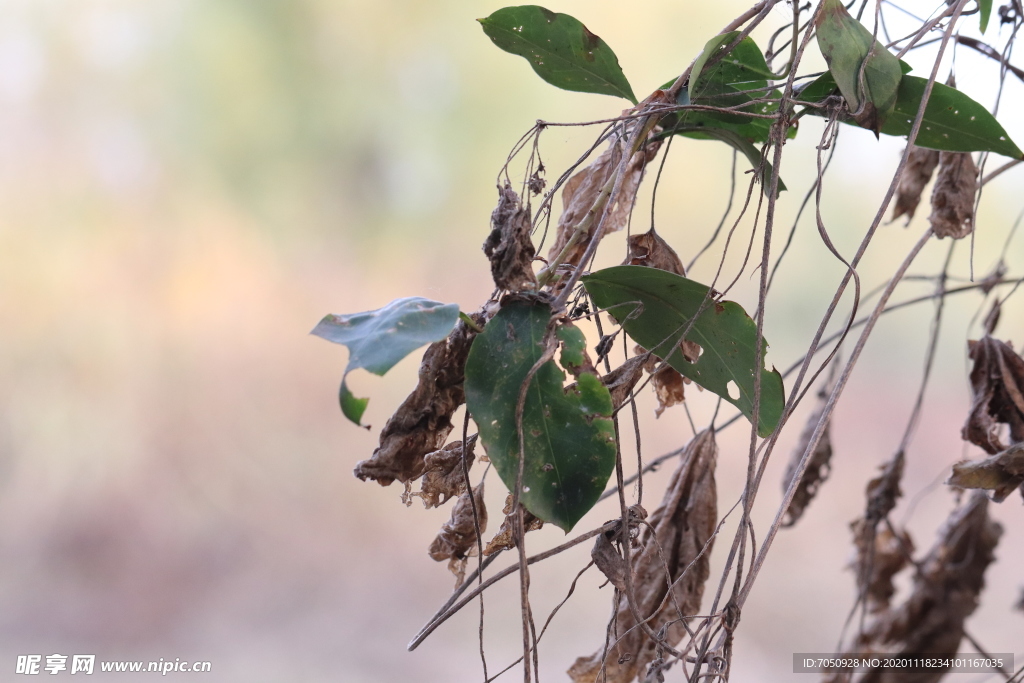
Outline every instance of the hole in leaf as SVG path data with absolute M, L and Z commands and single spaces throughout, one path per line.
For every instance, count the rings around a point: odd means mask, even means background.
M 735 381 L 731 380 L 727 383 L 727 388 L 728 394 L 730 399 L 734 400 L 738 400 L 740 397 L 740 393 L 737 385 Z

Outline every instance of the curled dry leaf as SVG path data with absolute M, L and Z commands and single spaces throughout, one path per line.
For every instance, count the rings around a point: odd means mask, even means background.
M 901 450 L 887 463 L 881 467 L 882 472 L 879 476 L 870 480 L 866 488 L 867 502 L 865 520 L 874 525 L 885 519 L 894 508 L 898 499 L 902 495 L 900 484 L 905 464 L 905 453 Z
M 389 486 L 395 479 L 406 483 L 421 477 L 426 469 L 424 456 L 442 447 L 453 427 L 451 419 L 455 411 L 464 401 L 463 385 L 465 364 L 475 332 L 461 320 L 447 339 L 432 344 L 427 348 L 420 366 L 417 386 L 388 421 L 381 433 L 378 447 L 369 459 L 358 462 L 353 474 L 362 480 L 373 479 L 383 486 Z M 486 322 L 485 314 L 477 313 L 471 317 L 479 328 Z
M 439 507 L 452 498 L 460 496 L 467 490 L 468 486 L 463 468 L 463 444 L 461 440 L 450 443 L 440 450 L 427 454 L 424 459 L 426 470 L 421 481 L 421 491 L 410 495 L 422 498 L 425 508 Z M 471 468 L 475 459 L 474 450 L 478 436 L 474 434 L 468 437 L 466 443 L 466 469 Z
M 505 516 L 497 534 L 488 542 L 483 551 L 485 556 L 489 556 L 499 551 L 512 549 L 516 547 L 514 536 L 514 518 L 512 514 L 512 495 L 508 494 L 502 511 Z M 525 533 L 539 529 L 543 526 L 544 522 L 524 509 L 524 523 Z
M 506 181 L 503 187 L 499 187 L 499 203 L 492 213 L 491 220 L 492 230 L 483 245 L 483 251 L 490 261 L 493 280 L 499 289 L 513 291 L 536 288 L 537 282 L 532 267 L 535 250 L 530 237 L 532 226 L 532 218 L 529 206 L 523 207 L 519 197 L 513 190 L 510 183 Z
M 957 652 L 964 633 L 964 621 L 977 607 L 980 593 L 984 586 L 984 573 L 994 558 L 994 549 L 1002 532 L 1001 526 L 989 518 L 988 500 L 983 492 L 975 492 L 964 505 L 953 512 L 940 532 L 938 541 L 925 558 L 914 580 L 911 593 L 903 604 L 878 615 L 858 643 L 858 651 L 891 654 L 939 655 Z M 858 683 L 935 683 L 947 672 L 943 668 L 913 674 L 897 669 L 871 669 L 864 673 Z
M 975 195 L 977 191 L 978 171 L 969 152 L 940 152 L 939 169 L 931 200 L 932 212 L 929 218 L 933 231 L 938 238 L 950 237 L 954 239 L 960 239 L 970 234 L 973 229 Z
M 622 229 L 627 223 L 634 198 L 646 166 L 656 155 L 661 145 L 660 141 L 650 142 L 628 162 L 615 203 L 611 206 L 604 207 L 612 188 L 608 187 L 622 159 L 624 143 L 618 138 L 612 138 L 609 147 L 590 164 L 567 180 L 562 191 L 563 211 L 558 223 L 556 238 L 548 256 L 549 268 L 564 268 L 573 269 L 578 265 L 592 238 L 594 229 L 602 213 L 607 209 L 598 239 Z M 594 221 L 586 235 L 581 235 L 562 258 L 558 258 L 569 243 L 577 229 L 585 220 Z M 657 128 L 650 133 L 651 138 L 661 130 Z
M 906 215 L 908 224 L 913 217 L 919 204 L 922 192 L 930 180 L 939 161 L 940 151 L 913 146 L 908 157 L 906 165 L 898 187 L 892 219 L 894 222 L 897 218 Z
M 687 632 L 680 618 L 699 613 L 705 580 L 710 576 L 709 555 L 717 520 L 717 497 L 714 473 L 717 451 L 713 432 L 705 431 L 696 437 L 683 452 L 678 469 L 674 472 L 661 505 L 649 518 L 632 559 L 635 606 L 638 613 L 649 618 L 646 623 L 654 633 L 664 633 L 664 641 L 672 645 L 679 643 Z M 658 644 L 638 628 L 626 594 L 616 593 L 615 632 L 621 637 L 608 648 L 607 657 L 602 660 L 603 646 L 590 656 L 578 658 L 568 672 L 574 683 L 627 683 L 640 673 L 656 658 Z
M 464 492 L 453 507 L 450 519 L 442 525 L 441 529 L 429 548 L 429 556 L 436 561 L 449 560 L 449 568 L 456 577 L 456 586 L 461 585 L 464 577 L 466 558 L 474 554 L 477 544 L 477 524 L 474 519 L 474 501 L 480 533 L 485 532 L 487 524 L 487 514 L 483 496 L 484 486 L 482 482 L 472 492 L 472 497 L 469 491 Z
M 966 461 L 954 465 L 950 479 L 945 483 L 949 485 L 969 489 L 982 489 L 992 491 L 992 501 L 1001 502 L 1017 488 L 1024 497 L 1024 444 L 1015 444 L 1006 450 L 980 461 Z
M 990 336 L 985 336 L 981 340 L 969 342 L 969 356 L 974 362 L 970 375 L 972 394 L 971 410 L 961 435 L 964 439 L 979 446 L 992 455 L 1007 449 L 999 435 L 999 424 L 1008 424 L 1012 442 L 1024 442 L 1024 361 L 1009 345 Z
M 685 269 L 679 257 L 669 244 L 653 228 L 647 232 L 632 236 L 628 239 L 628 256 L 622 265 L 635 265 L 649 267 L 667 271 L 685 277 Z M 652 375 L 651 382 L 659 404 L 655 412 L 658 418 L 669 407 L 683 403 L 685 396 L 684 387 L 691 382 L 669 365 L 652 356 L 644 366 L 648 373 Z M 687 360 L 694 362 L 700 357 L 701 347 L 694 342 L 687 340 L 681 341 L 682 353 Z M 646 353 L 646 349 L 637 345 L 635 352 L 642 355 Z
M 617 410 L 629 399 L 632 391 L 642 376 L 646 360 L 641 356 L 634 356 L 601 378 L 602 382 L 611 393 L 613 408 Z
M 599 534 L 594 547 L 591 552 L 591 556 L 596 566 L 618 591 L 626 591 L 626 575 L 628 571 L 626 560 L 617 548 L 612 539 L 618 535 L 618 530 L 614 529 Z
M 821 486 L 829 477 L 832 452 L 829 421 L 825 425 L 820 438 L 811 455 L 783 521 L 782 526 L 792 526 L 797 522 Z M 787 491 L 793 480 L 801 460 L 811 440 L 825 407 L 826 393 L 822 392 L 818 394 L 818 405 L 810 415 L 796 447 L 793 452 L 782 482 L 783 492 Z
M 898 530 L 895 535 L 889 528 L 885 527 L 873 534 L 865 534 L 863 528 L 864 520 L 859 520 L 851 525 L 854 531 L 856 547 L 856 557 L 853 567 L 865 591 L 865 597 L 869 610 L 876 613 L 888 609 L 891 598 L 895 591 L 892 579 L 897 573 L 910 564 L 914 546 L 911 538 L 905 530 Z M 874 539 L 873 549 L 862 544 L 873 535 Z

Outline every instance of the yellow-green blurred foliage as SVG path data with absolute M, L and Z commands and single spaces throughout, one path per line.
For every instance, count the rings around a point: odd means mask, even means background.
M 453 681 L 479 676 L 474 605 L 410 655 L 403 646 L 448 595 L 453 578 L 424 551 L 448 511 L 402 507 L 399 489 L 360 483 L 349 474 L 355 462 L 370 455 L 376 436 L 343 421 L 335 397 L 347 352 L 306 334 L 323 314 L 373 309 L 398 296 L 418 294 L 475 309 L 492 289 L 480 245 L 486 235 L 498 171 L 516 140 L 537 120 L 580 121 L 617 116 L 625 101 L 555 90 L 538 80 L 524 62 L 493 47 L 473 20 L 502 6 L 496 2 L 380 0 L 6 0 L 0 4 L 0 634 L 0 670 L 13 671 L 15 654 L 94 653 L 101 659 L 211 660 L 216 681 Z M 788 680 L 793 651 L 831 651 L 853 594 L 846 523 L 860 513 L 864 481 L 897 445 L 920 375 L 931 310 L 927 304 L 881 323 L 836 418 L 834 475 L 799 526 L 780 535 L 737 634 L 737 678 Z M 574 14 L 612 45 L 639 96 L 674 76 L 745 3 L 565 1 L 550 8 Z M 917 507 L 906 514 L 919 546 L 926 549 L 953 499 L 938 483 L 949 465 L 966 454 L 958 435 L 967 400 L 964 345 L 979 297 L 966 295 L 950 302 L 934 380 L 903 487 Z M 657 226 L 687 262 L 707 240 L 727 203 L 732 154 L 717 143 L 677 140 L 658 194 Z M 844 270 L 823 247 L 808 213 L 767 305 L 768 360 L 783 368 L 801 354 Z M 862 238 L 898 160 L 902 143 L 846 128 L 825 187 L 823 218 L 838 248 L 850 256 Z M 1024 561 L 1024 516 L 1013 497 L 993 512 L 1007 527 L 981 608 L 969 627 L 995 652 L 1020 648 L 1024 617 L 1009 612 Z M 591 572 L 554 622 L 540 650 L 546 679 L 600 644 L 612 596 Z M 976 274 L 990 269 L 1022 203 L 1018 171 L 985 188 L 974 255 Z M 813 175 L 820 121 L 806 120 L 786 151 L 774 250 L 778 254 Z M 487 646 L 491 673 L 515 658 L 519 641 L 516 586 L 487 594 Z M 366 418 L 378 428 L 414 383 L 417 354 L 382 379 L 357 372 L 351 380 L 357 394 L 373 396 Z M 887 277 L 926 224 L 926 205 L 912 226 L 884 225 L 861 270 L 866 289 Z M 583 547 L 533 572 L 538 615 L 545 616 L 589 557 Z M 650 399 L 640 405 L 645 458 L 679 446 L 692 434 L 680 407 L 655 420 Z M 719 479 L 723 513 L 737 497 L 745 469 L 748 429 L 743 422 L 723 434 Z M 585 149 L 597 128 L 545 131 L 541 150 L 552 180 Z M 968 92 L 989 105 L 995 95 L 993 64 L 961 51 L 957 77 Z M 764 531 L 773 515 L 791 437 L 786 437 L 768 471 L 755 522 Z M 1024 139 L 1021 83 L 1008 80 L 1000 116 L 1019 143 Z M 750 212 L 734 236 L 721 282 L 739 272 L 760 195 L 755 187 Z M 752 310 L 757 277 L 747 270 L 730 294 Z M 1019 306 L 1009 307 L 999 334 L 1024 342 Z M 935 272 L 948 245 L 929 245 L 913 272 Z M 487 487 L 493 529 L 505 494 L 493 476 Z M 717 246 L 692 271 L 709 283 L 719 264 Z M 668 469 L 649 477 L 644 505 L 653 509 Z M 690 389 L 696 419 L 707 421 L 715 403 Z M 635 223 L 649 225 L 650 187 L 639 197 Z M 600 262 L 621 261 L 624 238 L 614 236 Z M 969 275 L 967 243 L 955 252 L 953 274 Z M 580 530 L 618 513 L 602 505 L 581 523 Z M 537 549 L 561 541 L 558 531 L 535 533 Z M 1012 273 L 1024 272 L 1018 241 L 1008 255 Z M 730 536 L 722 536 L 713 566 L 720 569 Z M 740 163 L 737 208 L 750 179 Z M 932 285 L 916 283 L 900 292 L 927 293 Z M 822 64 L 812 47 L 808 67 Z

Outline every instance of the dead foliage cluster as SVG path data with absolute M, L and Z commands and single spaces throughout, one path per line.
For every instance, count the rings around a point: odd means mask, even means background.
M 658 657 L 659 643 L 648 634 L 648 629 L 669 646 L 677 645 L 687 634 L 686 620 L 699 612 L 704 586 L 710 572 L 709 558 L 717 521 L 717 495 L 714 472 L 717 458 L 717 448 L 713 432 L 704 431 L 686 447 L 668 486 L 661 505 L 650 515 L 634 549 L 612 546 L 612 539 L 600 536 L 593 554 L 596 561 L 601 556 L 604 571 L 616 589 L 613 605 L 615 613 L 609 647 L 601 647 L 592 655 L 578 658 L 568 672 L 574 683 L 628 683 Z M 625 552 L 632 568 L 631 581 L 627 581 Z M 638 626 L 637 617 L 644 620 L 646 628 Z
M 988 500 L 984 493 L 975 491 L 959 509 L 954 510 L 939 533 L 939 538 L 927 555 L 918 563 L 910 594 L 898 607 L 880 610 L 869 626 L 858 638 L 856 651 L 861 653 L 939 655 L 957 652 L 964 634 L 964 620 L 975 611 L 984 583 L 984 573 L 994 558 L 994 550 L 1002 532 L 1001 526 L 989 518 Z M 857 678 L 858 683 L 935 683 L 946 673 L 944 669 L 922 672 L 911 672 L 895 669 L 870 669 Z M 831 676 L 828 681 L 846 680 L 841 676 Z
M 537 282 L 532 266 L 535 250 L 530 237 L 532 229 L 532 213 L 528 203 L 525 207 L 516 193 L 507 180 L 503 186 L 499 188 L 499 203 L 492 213 L 491 222 L 492 230 L 483 245 L 483 250 L 490 262 L 492 277 L 499 290 L 517 291 L 536 288 Z

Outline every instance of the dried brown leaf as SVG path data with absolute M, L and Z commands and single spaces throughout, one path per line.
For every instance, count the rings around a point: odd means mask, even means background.
M 483 551 L 486 557 L 502 550 L 509 550 L 516 547 L 514 536 L 514 518 L 512 514 L 512 495 L 508 494 L 502 511 L 505 516 L 497 534 L 488 542 Z M 543 526 L 544 522 L 524 509 L 524 533 L 539 529 Z
M 671 272 L 686 277 L 685 269 L 679 257 L 672 248 L 652 227 L 648 232 L 630 236 L 628 240 L 628 256 L 622 265 L 636 265 L 654 268 Z
M 626 591 L 626 575 L 628 571 L 627 564 L 625 559 L 612 541 L 618 533 L 617 529 L 602 533 L 598 536 L 594 547 L 591 552 L 591 556 L 596 566 L 618 591 Z
M 463 460 L 463 442 L 459 440 L 448 444 L 444 448 L 425 455 L 424 462 L 426 470 L 421 481 L 421 490 L 410 495 L 422 498 L 425 508 L 438 507 L 463 494 L 468 488 L 465 473 L 462 466 Z M 475 459 L 474 449 L 478 436 L 473 434 L 467 438 L 466 470 L 470 469 Z
M 602 191 L 612 178 L 622 159 L 623 145 L 619 139 L 613 138 L 605 151 L 586 167 L 567 180 L 562 191 L 563 211 L 558 223 L 556 237 L 548 256 L 551 268 L 573 269 L 578 265 L 594 234 L 601 207 L 598 201 L 602 196 Z M 661 145 L 660 141 L 650 142 L 629 161 L 614 205 L 608 206 L 598 239 L 622 229 L 627 223 L 637 189 L 642 178 L 645 167 L 656 155 Z M 557 264 L 556 261 L 581 223 L 596 206 L 598 210 L 593 217 L 595 224 L 588 233 L 580 239 Z M 650 134 L 654 135 L 661 130 L 657 129 Z
M 891 598 L 895 591 L 892 579 L 900 571 L 911 563 L 911 557 L 914 547 L 911 537 L 904 529 L 893 534 L 887 526 L 873 534 L 865 533 L 862 519 L 851 525 L 854 531 L 857 556 L 853 566 L 865 590 L 865 597 L 869 610 L 876 613 L 888 609 Z M 874 537 L 873 549 L 863 544 L 872 536 Z
M 536 288 L 537 281 L 532 266 L 535 250 L 530 237 L 532 229 L 532 218 L 529 204 L 523 207 L 519 197 L 513 190 L 510 183 L 506 181 L 503 187 L 499 187 L 499 203 L 492 213 L 491 220 L 492 230 L 483 245 L 483 249 L 490 262 L 492 277 L 497 287 L 504 290 L 517 291 Z
M 474 554 L 477 546 L 477 525 L 474 520 L 474 501 L 481 534 L 487 529 L 487 514 L 483 496 L 484 486 L 482 482 L 472 492 L 466 491 L 459 497 L 452 510 L 451 518 L 442 525 L 441 529 L 429 548 L 429 556 L 436 561 L 449 560 L 449 568 L 457 578 L 456 585 L 461 585 L 464 575 L 466 557 Z
M 825 425 L 820 438 L 812 453 L 801 478 L 782 524 L 789 527 L 796 523 L 829 475 L 832 450 L 829 421 Z M 827 394 L 819 394 L 819 404 L 809 417 L 797 445 L 792 454 L 782 482 L 783 492 L 787 491 L 793 480 L 800 462 L 812 438 L 818 422 L 824 411 Z
M 1006 450 L 980 461 L 966 461 L 954 465 L 951 477 L 946 484 L 968 489 L 982 489 L 992 491 L 992 501 L 1001 502 L 1016 489 L 1020 488 L 1024 497 L 1024 444 L 1015 444 Z
M 979 446 L 992 455 L 1007 449 L 999 435 L 999 423 L 1008 424 L 1012 443 L 1024 441 L 1024 360 L 1014 352 L 1011 346 L 990 336 L 985 336 L 981 340 L 969 342 L 969 356 L 974 362 L 970 375 L 972 391 L 972 405 L 967 421 L 962 430 L 962 438 Z
M 913 217 L 919 204 L 922 192 L 930 180 L 939 161 L 939 151 L 913 146 L 911 150 L 902 176 L 898 187 L 892 219 L 894 221 L 901 216 L 907 215 L 907 225 Z
M 353 473 L 362 480 L 373 479 L 383 486 L 389 486 L 395 479 L 406 483 L 421 477 L 425 470 L 424 456 L 442 447 L 453 427 L 451 419 L 455 411 L 464 401 L 464 367 L 475 332 L 460 320 L 448 338 L 431 344 L 425 353 L 419 371 L 418 385 L 388 421 L 381 432 L 379 445 L 370 458 L 358 463 Z M 480 328 L 486 321 L 485 314 L 477 313 L 471 317 Z
M 601 377 L 601 381 L 610 392 L 614 409 L 621 407 L 629 398 L 633 389 L 639 381 L 644 371 L 645 359 L 641 356 L 634 356 L 607 374 Z
M 700 608 L 704 585 L 710 573 L 709 556 L 717 520 L 717 496 L 714 474 L 717 452 L 713 432 L 705 431 L 696 437 L 683 452 L 678 469 L 674 472 L 661 505 L 650 517 L 632 557 L 635 605 L 637 612 L 645 617 L 650 616 L 647 625 L 656 633 L 664 632 L 664 641 L 674 646 L 688 633 L 679 618 L 697 614 Z M 638 628 L 626 595 L 617 591 L 615 632 L 622 637 L 608 649 L 607 657 L 602 660 L 603 646 L 590 656 L 578 658 L 568 672 L 574 683 L 594 683 L 599 680 L 609 683 L 627 683 L 640 673 L 656 658 L 657 643 Z
M 905 455 L 903 451 L 899 451 L 891 460 L 881 467 L 882 472 L 879 476 L 870 480 L 866 488 L 867 501 L 865 519 L 868 523 L 875 525 L 887 517 L 894 508 L 897 501 L 902 495 L 900 484 L 905 464 Z
M 954 239 L 960 239 L 970 234 L 974 226 L 974 204 L 978 181 L 978 172 L 970 153 L 940 152 L 938 175 L 931 198 L 932 212 L 929 218 L 933 231 L 938 238 L 950 237 Z
M 943 655 L 957 652 L 964 633 L 964 621 L 977 607 L 980 593 L 984 586 L 984 573 L 994 558 L 994 550 L 1003 529 L 988 516 L 988 500 L 984 492 L 975 492 L 964 505 L 953 512 L 940 532 L 938 541 L 921 564 L 913 583 L 911 594 L 902 605 L 878 615 L 858 644 L 860 650 L 891 654 Z M 891 668 L 867 670 L 858 683 L 936 683 L 946 672 L 943 668 L 920 673 Z

